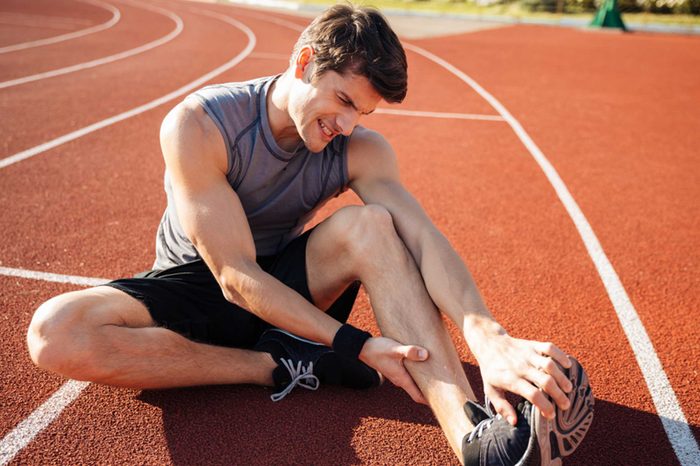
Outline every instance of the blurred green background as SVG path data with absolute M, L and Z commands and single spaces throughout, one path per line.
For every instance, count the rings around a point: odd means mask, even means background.
M 366 4 L 385 9 L 393 9 L 455 14 L 479 15 L 520 19 L 532 18 L 557 21 L 571 18 L 591 20 L 603 0 L 356 0 L 352 3 Z M 687 25 L 700 25 L 700 0 L 617 0 L 617 7 L 622 14 L 625 22 L 642 24 L 649 23 Z M 325 5 L 337 3 L 333 0 L 301 0 L 302 4 Z

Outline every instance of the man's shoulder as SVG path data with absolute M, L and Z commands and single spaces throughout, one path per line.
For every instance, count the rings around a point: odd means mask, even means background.
M 357 126 L 354 130 L 349 139 L 349 143 L 348 152 L 349 156 L 361 157 L 368 156 L 387 156 L 393 154 L 390 144 L 382 134 L 374 130 L 361 126 Z
M 202 106 L 197 100 L 190 98 L 186 98 L 172 109 L 165 118 L 161 127 L 161 138 L 164 136 L 171 138 L 184 136 L 189 138 L 206 139 L 211 136 L 211 133 L 218 131 L 215 127 Z
M 196 165 L 208 161 L 224 171 L 227 165 L 226 158 L 226 152 L 222 137 L 216 125 L 197 101 L 192 99 L 186 99 L 170 111 L 163 121 L 160 133 L 160 141 L 163 155 L 168 169 L 174 164 L 190 164 L 196 160 Z
M 390 144 L 383 135 L 376 131 L 360 126 L 356 127 L 351 136 L 348 148 L 348 166 L 351 182 L 359 179 L 384 173 L 394 173 L 397 169 L 398 162 L 395 154 Z
M 357 126 L 350 137 L 348 149 L 348 155 L 353 158 L 382 159 L 389 159 L 394 160 L 394 152 L 390 144 L 382 134 L 374 130 L 361 126 Z
M 196 91 L 189 95 L 187 99 L 195 99 L 204 105 L 225 106 L 238 105 L 254 107 L 257 105 L 258 98 L 265 86 L 273 77 L 263 77 L 246 81 L 238 82 L 221 83 L 207 86 Z

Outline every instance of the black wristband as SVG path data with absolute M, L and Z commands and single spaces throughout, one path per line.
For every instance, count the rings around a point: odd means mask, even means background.
M 332 349 L 337 353 L 348 358 L 357 359 L 365 343 L 373 335 L 348 324 L 343 324 L 337 332 L 332 343 Z

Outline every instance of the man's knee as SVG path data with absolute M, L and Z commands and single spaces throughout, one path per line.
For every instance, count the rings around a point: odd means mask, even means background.
M 90 323 L 88 303 L 73 294 L 73 293 L 58 296 L 42 304 L 35 313 L 28 329 L 27 338 L 27 343 L 30 356 L 33 362 L 40 368 L 76 379 L 87 379 L 99 371 L 96 352 L 94 350 L 95 335 Z
M 389 252 L 387 247 L 396 242 L 398 238 L 391 215 L 387 209 L 380 205 L 371 204 L 363 206 L 352 206 L 347 208 L 345 217 L 339 228 L 341 236 L 345 243 L 346 248 L 356 259 L 366 259 L 375 255 Z

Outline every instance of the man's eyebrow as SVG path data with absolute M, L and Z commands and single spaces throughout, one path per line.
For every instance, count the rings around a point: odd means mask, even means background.
M 342 99 L 346 100 L 356 111 L 360 111 L 359 110 L 354 102 L 345 92 L 341 91 L 339 91 L 339 93 Z M 368 115 L 374 112 L 374 109 L 371 110 L 367 112 L 359 112 L 364 115 Z

